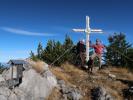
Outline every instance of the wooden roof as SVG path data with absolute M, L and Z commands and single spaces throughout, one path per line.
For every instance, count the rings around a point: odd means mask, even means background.
M 26 64 L 26 61 L 22 60 L 11 60 L 7 63 L 10 64 L 8 63 L 19 64 Z

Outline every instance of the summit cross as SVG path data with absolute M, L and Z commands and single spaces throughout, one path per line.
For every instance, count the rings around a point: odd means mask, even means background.
M 91 29 L 90 26 L 90 20 L 89 16 L 86 16 L 86 28 L 84 29 L 73 29 L 74 32 L 85 32 L 86 34 L 86 61 L 90 60 L 89 59 L 89 41 L 90 33 L 102 33 L 104 32 L 100 29 Z

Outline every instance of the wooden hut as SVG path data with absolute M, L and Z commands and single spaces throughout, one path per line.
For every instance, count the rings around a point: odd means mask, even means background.
M 8 85 L 10 86 L 14 86 L 20 84 L 22 82 L 22 78 L 25 65 L 27 64 L 26 61 L 22 60 L 11 60 L 7 63 L 10 65 L 10 79 L 8 81 Z

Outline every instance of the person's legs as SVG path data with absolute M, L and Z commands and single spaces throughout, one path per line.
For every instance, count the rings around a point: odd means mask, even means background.
M 91 73 L 93 70 L 94 64 L 94 60 L 96 56 L 96 53 L 94 53 L 90 58 L 91 63 L 90 68 Z
M 80 52 L 81 64 L 81 66 L 84 66 L 85 62 L 85 56 L 83 52 Z
M 81 65 L 82 67 L 82 53 L 80 51 L 80 53 Z
M 92 65 L 93 67 L 92 63 L 93 65 L 93 60 L 90 58 L 92 57 L 90 57 L 87 63 L 88 69 L 90 71 L 92 71 Z
M 83 52 L 83 65 L 87 64 L 86 63 L 86 54 L 87 53 Z
M 99 69 L 101 69 L 102 61 L 101 63 L 102 59 L 101 54 L 98 54 L 97 56 L 99 60 Z

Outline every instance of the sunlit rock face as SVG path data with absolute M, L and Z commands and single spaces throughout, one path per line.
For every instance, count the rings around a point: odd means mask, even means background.
M 30 62 L 26 68 L 27 69 L 23 71 L 23 74 L 21 83 L 18 84 L 20 85 L 15 86 L 11 89 L 10 90 L 8 84 L 6 84 L 6 80 L 9 80 L 4 76 L 8 76 L 5 74 L 8 74 L 10 78 L 10 69 L 5 71 L 2 76 L 1 74 L 0 76 L 0 100 L 45 100 L 49 95 L 52 91 L 53 88 L 57 86 L 57 82 L 56 78 L 51 72 L 49 69 L 47 64 L 46 63 L 42 63 L 41 66 L 41 71 L 42 69 L 41 73 L 38 73 L 35 68 L 33 68 L 31 63 L 34 63 L 30 61 Z
M 52 90 L 56 85 L 56 78 L 55 80 L 54 76 L 48 76 L 49 74 L 46 75 L 46 78 L 44 75 L 43 77 L 34 70 L 32 69 L 29 70 L 25 72 L 24 71 L 24 76 L 22 80 L 22 82 L 19 87 L 22 91 L 28 95 L 26 96 L 30 95 L 33 100 L 40 100 L 42 98 L 44 99 L 45 98 L 50 94 Z M 52 84 L 53 83 L 55 84 Z

